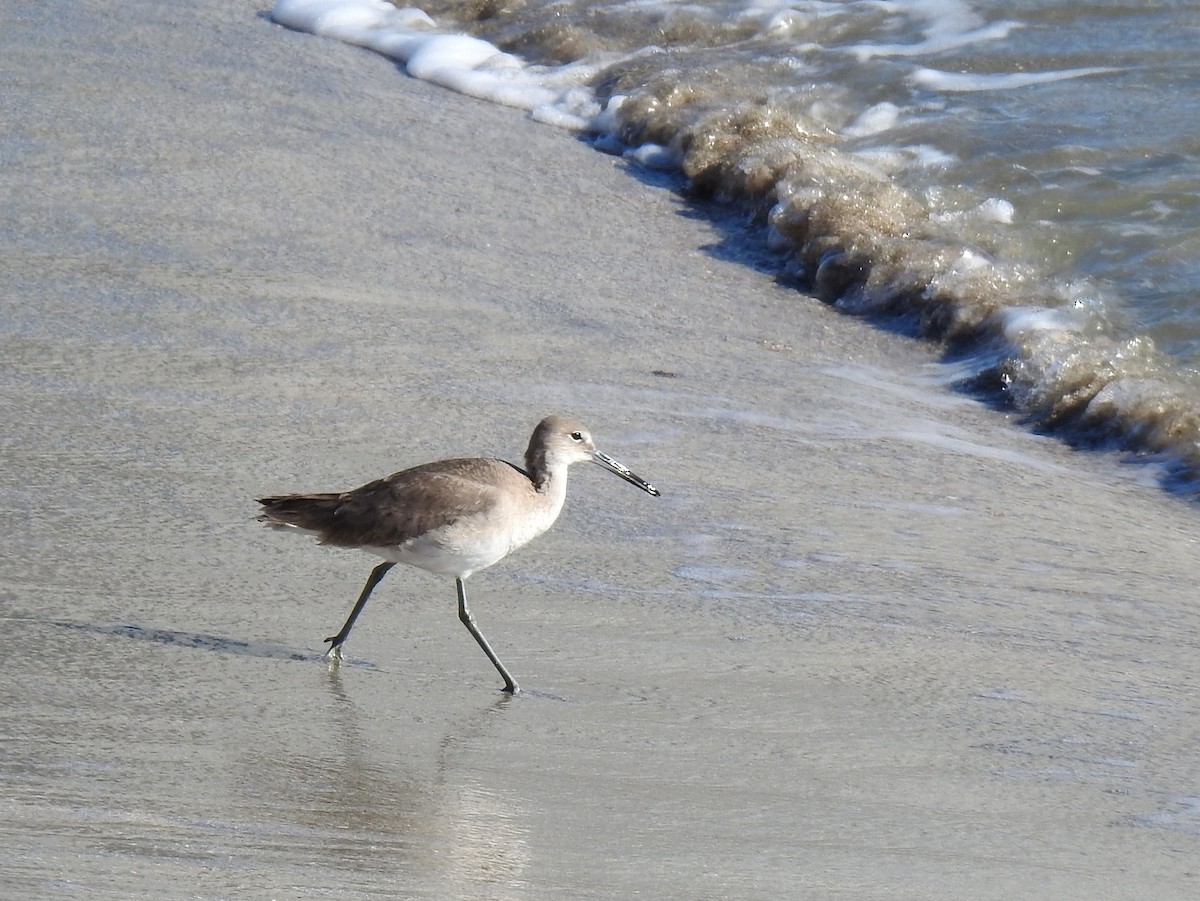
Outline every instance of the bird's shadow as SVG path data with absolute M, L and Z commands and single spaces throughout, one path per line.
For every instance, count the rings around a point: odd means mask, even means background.
M 108 636 L 115 636 L 179 647 L 266 659 L 287 660 L 303 662 L 322 662 L 326 660 L 324 653 L 261 642 L 251 642 L 224 636 L 157 628 L 149 628 L 127 623 L 100 624 L 63 621 L 57 621 L 52 624 L 60 628 Z M 378 669 L 374 663 L 360 658 L 344 657 L 340 665 L 369 669 Z
M 261 642 L 251 642 L 224 636 L 157 628 L 149 628 L 127 623 L 100 624 L 65 621 L 54 621 L 52 625 L 59 628 L 98 635 L 121 637 L 184 648 L 265 659 L 330 664 L 324 653 Z M 542 700 L 570 702 L 570 698 L 545 690 L 522 688 L 515 697 L 522 700 Z M 328 666 L 334 677 L 342 666 L 383 672 L 379 666 L 370 660 L 346 656 L 338 664 Z M 502 692 L 501 702 L 511 700 L 514 696 Z M 499 705 L 502 710 L 506 703 Z

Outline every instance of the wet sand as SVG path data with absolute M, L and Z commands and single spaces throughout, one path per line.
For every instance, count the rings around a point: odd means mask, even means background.
M 3 33 L 3 318 L 0 611 L 6 632 L 0 846 L 6 890 L 25 898 L 510 898 L 1184 899 L 1200 890 L 1194 507 L 1158 491 L 1147 472 L 1042 439 L 949 389 L 931 350 L 835 313 L 755 271 L 737 222 L 699 215 L 663 186 L 522 115 L 413 81 L 373 54 L 274 27 L 257 4 L 90 2 L 10 12 Z M 317 660 L 374 562 L 254 524 L 256 494 L 344 488 L 430 458 L 481 453 L 518 459 L 533 423 L 552 410 L 584 417 L 605 449 L 663 489 L 652 499 L 593 467 L 575 468 L 565 516 L 551 533 L 471 582 L 474 614 L 526 691 L 511 699 L 454 614 L 453 584 L 418 571 L 392 571 L 358 624 L 339 672 Z

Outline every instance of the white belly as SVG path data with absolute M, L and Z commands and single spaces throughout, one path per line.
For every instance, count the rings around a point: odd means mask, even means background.
M 545 506 L 518 511 L 502 505 L 490 511 L 487 515 L 467 517 L 449 526 L 433 530 L 397 546 L 363 548 L 385 559 L 418 567 L 430 572 L 465 578 L 475 572 L 488 568 L 515 550 L 547 531 L 557 518 L 562 508 L 563 497 L 551 498 Z

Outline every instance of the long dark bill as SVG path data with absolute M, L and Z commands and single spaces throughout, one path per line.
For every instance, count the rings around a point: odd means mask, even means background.
M 634 473 L 630 469 L 611 457 L 599 451 L 595 451 L 592 458 L 594 462 L 619 476 L 626 481 L 654 496 L 660 496 L 659 490 L 649 483 Z

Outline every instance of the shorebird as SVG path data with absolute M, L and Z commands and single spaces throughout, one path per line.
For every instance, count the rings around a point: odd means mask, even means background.
M 555 415 L 544 418 L 534 429 L 525 456 L 525 468 L 493 458 L 463 458 L 438 461 L 410 468 L 344 493 L 300 494 L 261 498 L 262 510 L 258 519 L 270 526 L 313 535 L 326 545 L 361 549 L 385 560 L 373 569 L 340 632 L 324 640 L 330 644 L 325 656 L 340 661 L 342 647 L 374 588 L 397 562 L 456 578 L 459 617 L 504 680 L 506 692 L 517 693 L 520 688 L 479 630 L 467 606 L 464 582 L 470 575 L 491 566 L 551 528 L 564 505 L 569 465 L 591 460 L 653 496 L 661 492 L 617 461 L 596 449 L 588 430 L 574 418 Z

